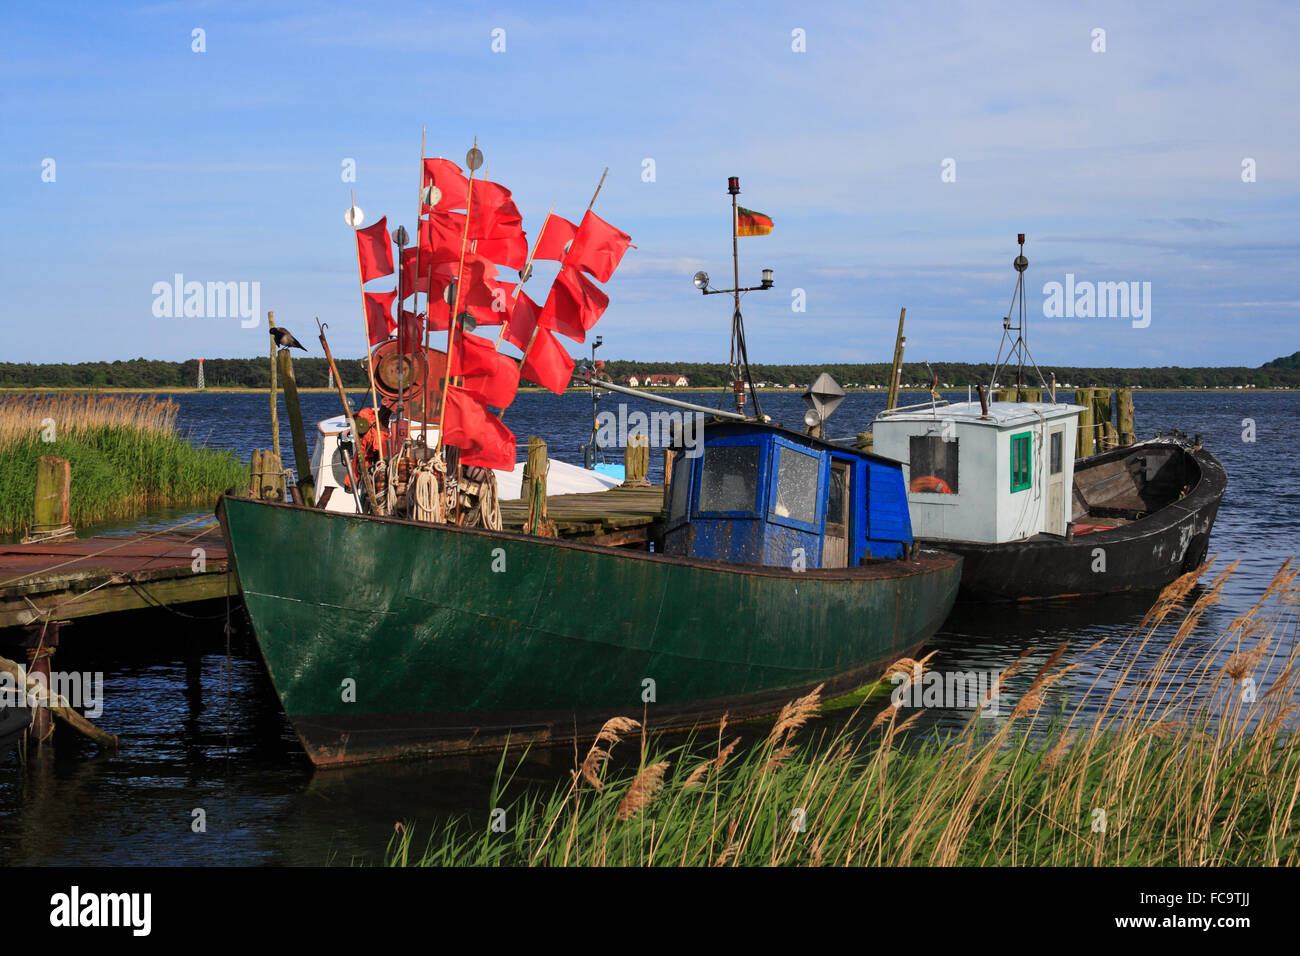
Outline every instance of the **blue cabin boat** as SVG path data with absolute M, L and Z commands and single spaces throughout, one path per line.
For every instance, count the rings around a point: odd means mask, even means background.
M 904 558 L 913 541 L 902 464 L 884 457 L 831 443 L 776 426 L 754 422 L 724 422 L 705 425 L 702 453 L 691 457 L 688 450 L 677 450 L 673 460 L 664 543 L 667 554 L 757 565 L 816 568 L 855 567 L 873 559 Z

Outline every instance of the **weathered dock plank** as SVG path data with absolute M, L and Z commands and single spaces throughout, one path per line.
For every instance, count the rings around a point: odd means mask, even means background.
M 646 540 L 655 524 L 663 519 L 664 490 L 662 485 L 618 487 L 599 492 L 556 495 L 547 498 L 547 514 L 562 537 L 581 537 L 598 543 L 623 544 Z M 527 517 L 527 501 L 521 499 L 501 502 L 503 529 L 520 532 Z
M 26 625 L 48 620 L 66 620 L 113 612 L 184 603 L 222 597 L 238 590 L 229 573 L 225 544 L 218 527 L 214 524 L 197 528 L 120 537 L 98 537 L 31 544 L 0 544 L 0 628 Z

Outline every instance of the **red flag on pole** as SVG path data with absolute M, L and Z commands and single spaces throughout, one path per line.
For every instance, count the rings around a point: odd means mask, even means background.
M 435 212 L 420 222 L 419 233 L 421 257 L 424 261 L 448 259 L 458 259 L 465 230 L 465 213 L 455 212 Z
M 464 333 L 458 336 L 453 352 L 451 375 L 464 376 L 463 388 L 493 407 L 504 409 L 511 403 L 517 393 L 520 371 L 514 360 L 497 352 L 493 341 L 472 334 Z
M 515 437 L 485 405 L 466 390 L 453 385 L 448 385 L 443 424 L 443 441 L 461 448 L 461 461 L 463 465 L 509 470 L 515 467 Z
M 504 336 L 505 340 L 513 344 L 521 350 L 526 351 L 532 336 L 542 309 L 521 289 L 518 294 L 513 306 Z
M 521 231 L 507 238 L 478 240 L 474 247 L 474 253 L 495 263 L 499 263 L 516 270 L 523 270 L 528 258 L 528 237 Z
M 563 217 L 551 215 L 546 220 L 539 236 L 536 249 L 533 255 L 535 259 L 554 260 L 561 261 L 569 250 L 569 244 L 576 236 L 578 227 Z
M 585 341 L 585 332 L 595 324 L 608 306 L 609 298 L 598 287 L 579 272 L 577 268 L 564 267 L 552 285 L 546 304 L 538 321 L 541 326 L 561 333 L 581 343 Z
M 609 280 L 630 244 L 630 236 L 622 232 L 588 210 L 578 229 L 571 248 L 563 261 L 566 266 L 584 270 L 603 283 Z
M 392 332 L 396 327 L 396 321 L 391 317 L 392 306 L 397 294 L 395 290 L 390 292 L 382 293 L 365 292 L 364 297 L 369 343 L 372 346 L 388 340 Z
M 575 361 L 553 335 L 544 328 L 537 328 L 535 337 L 526 352 L 519 374 L 524 378 L 544 387 L 558 395 L 563 394 L 572 378 Z
M 468 189 L 468 181 L 458 165 L 448 160 L 425 158 L 424 163 L 424 187 L 434 186 L 439 192 L 433 204 L 424 204 L 423 208 L 441 211 L 465 208 Z
M 391 241 L 386 226 L 386 216 L 371 226 L 356 230 L 356 235 L 361 273 L 363 283 L 379 277 L 390 275 L 394 272 L 394 268 Z

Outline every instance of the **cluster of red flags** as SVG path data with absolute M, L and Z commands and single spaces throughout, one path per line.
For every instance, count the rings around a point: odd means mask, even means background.
M 529 260 L 529 243 L 510 190 L 489 180 L 470 180 L 455 163 L 444 159 L 425 159 L 417 244 L 402 250 L 400 288 L 387 292 L 362 292 L 371 347 L 388 339 L 401 321 L 401 337 L 409 342 L 421 341 L 426 329 L 447 331 L 453 308 L 472 316 L 477 326 L 505 326 L 501 336 L 525 353 L 521 363 L 497 351 L 497 341 L 458 330 L 451 344 L 450 375 L 459 377 L 460 385 L 448 385 L 443 415 L 444 442 L 460 447 L 462 464 L 508 470 L 515 465 L 515 438 L 490 408 L 504 409 L 513 401 L 522 377 L 561 395 L 570 381 L 575 362 L 552 332 L 581 342 L 609 305 L 609 297 L 587 276 L 606 283 L 630 246 L 630 237 L 589 211 L 578 226 L 553 214 L 546 219 L 532 257 L 562 263 L 544 306 L 540 306 L 515 284 L 499 278 L 497 266 L 523 271 Z M 396 271 L 386 218 L 356 232 L 358 261 L 363 284 Z M 427 297 L 426 313 L 418 314 L 394 304 L 422 291 Z

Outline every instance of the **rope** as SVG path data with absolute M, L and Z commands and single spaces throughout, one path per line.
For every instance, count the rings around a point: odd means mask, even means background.
M 411 479 L 411 516 L 414 520 L 431 523 L 441 523 L 445 522 L 444 497 L 440 490 L 438 478 L 431 464 L 427 462 L 421 464 Z

